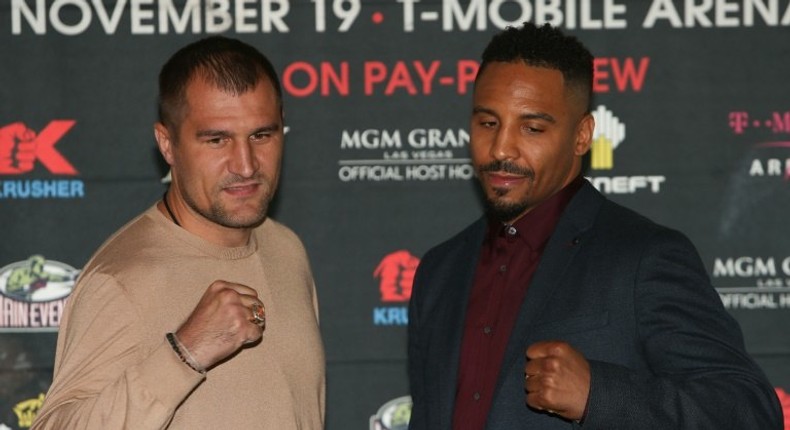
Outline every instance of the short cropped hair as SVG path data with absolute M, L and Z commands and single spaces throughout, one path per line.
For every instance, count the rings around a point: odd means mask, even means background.
M 494 36 L 484 50 L 480 67 L 478 71 L 478 78 L 490 62 L 511 62 L 522 61 L 530 66 L 554 69 L 562 73 L 566 86 L 578 92 L 585 104 L 585 110 L 589 112 L 592 98 L 593 57 L 589 50 L 575 37 L 563 34 L 560 30 L 548 24 L 539 27 L 526 21 L 521 27 L 509 27 Z
M 159 75 L 159 86 L 158 109 L 159 121 L 172 131 L 177 132 L 183 117 L 186 104 L 186 89 L 191 80 L 199 77 L 214 85 L 221 90 L 235 95 L 239 95 L 251 90 L 263 79 L 268 79 L 275 90 L 280 108 L 282 110 L 282 92 L 277 73 L 269 60 L 255 48 L 238 40 L 220 36 L 211 36 L 192 43 L 180 49 L 163 66 Z

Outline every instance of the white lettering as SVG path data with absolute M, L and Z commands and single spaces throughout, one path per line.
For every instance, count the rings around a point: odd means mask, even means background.
M 132 35 L 167 34 L 171 32 L 199 34 L 203 32 L 214 34 L 232 30 L 238 33 L 267 32 L 277 31 L 284 33 L 290 31 L 285 19 L 290 11 L 290 0 L 82 0 L 11 0 L 11 33 L 19 36 L 26 28 L 38 35 L 47 34 L 48 26 L 60 34 L 72 36 L 84 33 L 93 25 L 98 26 L 108 35 L 116 34 L 122 20 L 127 18 Z
M 743 277 L 776 276 L 776 266 L 773 256 L 766 259 L 758 257 L 754 258 L 752 257 L 745 256 L 741 257 L 724 259 L 716 258 L 714 262 L 713 277 Z
M 643 189 L 648 190 L 652 193 L 659 193 L 661 185 L 666 181 L 666 177 L 662 176 L 623 176 L 609 177 L 600 176 L 596 177 L 591 177 L 587 178 L 596 189 L 605 194 L 632 194 Z
M 57 0 L 53 3 L 49 13 L 49 19 L 54 29 L 60 33 L 66 35 L 76 35 L 82 33 L 89 25 L 92 19 L 92 12 L 89 6 L 82 0 Z M 63 22 L 60 16 L 60 12 L 63 7 L 71 5 L 80 10 L 81 19 L 76 24 L 70 25 Z

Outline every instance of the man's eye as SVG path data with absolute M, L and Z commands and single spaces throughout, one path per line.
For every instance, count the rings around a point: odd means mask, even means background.
M 260 133 L 253 134 L 251 137 L 251 140 L 258 141 L 266 139 L 268 136 L 269 138 L 269 133 L 264 132 L 260 132 Z
M 527 133 L 532 134 L 536 134 L 543 133 L 544 131 L 542 128 L 529 126 L 525 126 L 524 129 Z

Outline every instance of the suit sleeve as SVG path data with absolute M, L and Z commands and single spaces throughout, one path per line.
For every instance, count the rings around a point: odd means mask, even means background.
M 584 429 L 783 429 L 782 414 L 776 395 L 761 370 L 745 351 L 739 326 L 724 308 L 715 290 L 711 285 L 703 265 L 693 245 L 681 234 L 670 230 L 657 232 L 640 260 L 634 287 L 634 298 L 639 344 L 651 370 L 647 375 L 615 364 L 591 360 L 591 389 Z
M 425 396 L 424 360 L 423 353 L 420 347 L 421 321 L 420 316 L 420 295 L 425 286 L 423 280 L 429 256 L 425 256 L 417 270 L 414 279 L 412 293 L 409 304 L 408 327 L 408 371 L 411 395 L 413 406 L 409 426 L 409 430 L 427 430 L 427 408 Z
M 92 275 L 81 281 L 80 292 L 73 295 L 58 340 L 54 378 L 43 407 L 33 425 L 32 429 L 161 429 L 167 427 L 177 407 L 204 378 L 181 362 L 162 335 L 162 343 L 152 348 L 143 348 L 142 343 L 146 329 L 133 305 L 123 293 L 123 289 L 113 278 L 103 275 Z

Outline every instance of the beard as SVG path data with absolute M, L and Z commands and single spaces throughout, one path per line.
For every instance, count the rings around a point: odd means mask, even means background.
M 530 203 L 526 198 L 520 201 L 510 202 L 504 200 L 503 198 L 510 190 L 494 188 L 494 196 L 490 196 L 484 188 L 483 192 L 486 197 L 485 202 L 486 210 L 488 214 L 497 220 L 505 223 L 513 221 L 530 207 Z M 479 174 L 485 172 L 502 172 L 524 176 L 529 180 L 534 181 L 535 175 L 534 171 L 528 168 L 519 166 L 509 162 L 495 161 L 488 164 L 480 166 L 477 170 Z
M 507 223 L 511 222 L 524 212 L 529 208 L 529 204 L 523 201 L 517 202 L 506 202 L 499 200 L 490 198 L 486 198 L 486 210 L 489 215 L 500 222 Z
M 261 196 L 258 206 L 258 210 L 250 216 L 243 216 L 234 214 L 229 212 L 219 199 L 213 199 L 208 208 L 201 208 L 188 192 L 183 192 L 183 198 L 185 202 L 190 208 L 203 217 L 208 220 L 223 227 L 243 229 L 256 227 L 264 221 L 267 215 L 269 205 L 271 200 L 273 187 L 269 187 L 270 183 L 260 176 L 257 180 L 261 187 L 267 187 L 268 191 Z M 232 178 L 222 183 L 220 188 L 242 181 L 242 178 Z

